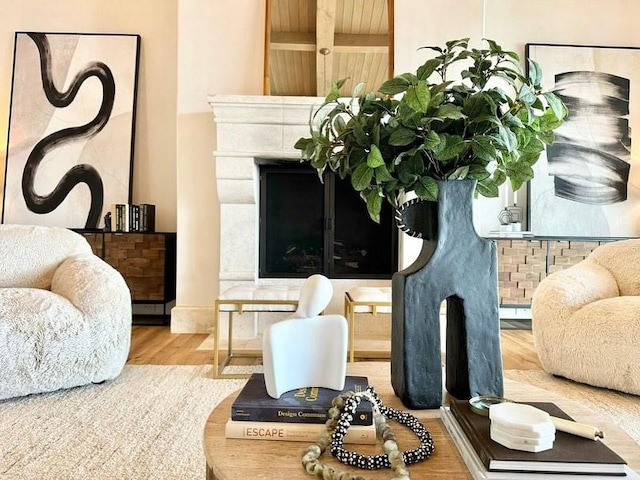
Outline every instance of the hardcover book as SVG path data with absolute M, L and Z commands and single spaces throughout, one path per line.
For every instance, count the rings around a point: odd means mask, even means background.
M 488 472 L 523 472 L 551 474 L 568 474 L 624 476 L 626 471 L 626 462 L 617 454 L 601 441 L 587 439 L 557 430 L 552 449 L 536 453 L 509 449 L 490 439 L 490 418 L 474 413 L 469 406 L 468 401 L 451 399 L 450 412 Z M 572 420 L 568 415 L 553 403 L 529 403 L 547 412 L 552 416 Z
M 155 232 L 155 205 L 151 204 L 139 204 L 140 212 L 140 232 Z
M 275 399 L 267 394 L 263 373 L 253 373 L 231 406 L 231 419 L 236 421 L 303 423 L 311 423 L 324 424 L 328 418 L 327 413 L 333 399 L 341 393 L 335 390 L 316 387 L 302 388 L 284 393 L 279 399 Z M 351 425 L 373 425 L 372 405 L 366 401 L 362 401 L 359 405 Z M 368 386 L 368 377 L 354 376 L 347 376 L 343 392 L 351 391 L 356 392 L 364 391 Z
M 229 419 L 225 426 L 225 438 L 274 440 L 285 441 L 298 441 L 312 443 L 318 440 L 319 436 L 325 429 L 325 425 L 318 423 L 302 423 L 266 422 L 236 421 Z M 353 425 L 348 429 L 344 439 L 344 443 L 357 444 L 376 444 L 376 430 L 374 424 L 368 425 Z
M 474 480 L 548 480 L 555 477 L 559 480 L 613 480 L 617 478 L 623 478 L 626 480 L 640 480 L 640 476 L 627 466 L 625 468 L 626 477 L 621 477 L 608 475 L 590 474 L 580 474 L 562 473 L 551 475 L 543 473 L 494 471 L 488 471 L 459 425 L 448 407 L 441 407 L 441 418 L 446 428 L 458 449 L 466 465 Z

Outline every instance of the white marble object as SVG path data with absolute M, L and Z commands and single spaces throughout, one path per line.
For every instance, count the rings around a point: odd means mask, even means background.
M 333 294 L 332 282 L 322 275 L 316 274 L 306 279 L 301 288 L 298 310 L 289 318 L 275 323 L 267 327 L 263 336 L 263 361 L 265 382 L 268 394 L 274 398 L 279 398 L 284 392 L 303 387 L 322 387 L 337 390 L 343 390 L 346 373 L 348 338 L 347 320 L 341 315 L 319 315 L 329 303 Z

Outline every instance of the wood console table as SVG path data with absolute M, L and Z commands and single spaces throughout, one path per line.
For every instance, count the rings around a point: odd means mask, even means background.
M 245 440 L 224 438 L 224 425 L 229 418 L 231 405 L 237 393 L 228 397 L 213 410 L 205 425 L 204 434 L 207 480 L 230 480 L 238 478 L 272 480 L 287 478 L 293 480 L 307 480 L 314 478 L 304 472 L 300 462 L 301 453 L 309 446 L 304 442 L 283 442 L 267 440 Z M 579 421 L 598 425 L 606 431 L 606 443 L 625 459 L 634 470 L 640 470 L 640 446 L 611 423 L 605 421 L 579 404 L 542 389 L 505 379 L 505 392 L 508 397 L 524 401 L 552 401 Z M 436 448 L 432 458 L 408 467 L 413 479 L 459 480 L 472 478 L 446 429 L 439 418 L 438 410 L 411 411 L 422 420 L 434 438 Z M 390 364 L 379 362 L 359 362 L 348 364 L 348 373 L 352 375 L 366 375 L 386 405 L 405 410 L 400 401 L 393 393 L 390 383 Z M 336 468 L 360 474 L 369 480 L 389 480 L 390 470 L 365 471 L 346 466 L 338 462 L 327 452 L 321 459 Z M 402 426 L 395 429 L 401 448 L 412 448 L 418 444 L 414 436 Z M 376 454 L 381 452 L 381 445 L 358 445 L 358 451 L 365 454 Z
M 551 273 L 567 268 L 585 259 L 595 248 L 605 243 L 623 239 L 618 237 L 604 238 L 563 237 L 540 236 L 530 236 L 522 238 L 486 237 L 496 241 L 498 249 L 498 267 L 499 299 L 501 307 L 530 307 L 533 293 L 541 280 Z
M 176 232 L 109 232 L 97 230 L 75 230 L 86 238 L 95 254 L 103 259 L 122 274 L 131 292 L 132 304 L 147 305 L 157 305 L 162 307 L 162 316 L 161 325 L 166 325 L 170 323 L 170 312 L 169 305 L 176 300 Z M 144 325 L 150 324 L 144 321 Z

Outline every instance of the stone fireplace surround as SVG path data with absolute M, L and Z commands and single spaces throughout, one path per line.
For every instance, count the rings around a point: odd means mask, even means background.
M 274 159 L 300 161 L 300 152 L 293 147 L 298 138 L 309 135 L 308 123 L 313 107 L 321 104 L 323 99 L 318 97 L 299 97 L 220 95 L 208 96 L 208 101 L 213 111 L 216 130 L 217 146 L 214 157 L 219 206 L 220 230 L 220 293 L 233 285 L 248 283 L 300 285 L 304 279 L 262 279 L 258 277 L 258 242 L 259 194 L 258 159 Z M 234 337 L 257 337 L 264 326 L 262 323 L 282 318 L 282 314 L 264 313 L 259 315 L 243 314 L 234 325 Z M 390 280 L 332 280 L 335 295 L 325 313 L 343 313 L 345 291 L 356 285 L 389 286 Z M 367 329 L 377 330 L 376 324 L 388 332 L 388 321 L 369 321 Z

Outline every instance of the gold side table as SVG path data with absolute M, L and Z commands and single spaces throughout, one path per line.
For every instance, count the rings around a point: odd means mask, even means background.
M 355 314 L 366 313 L 371 314 L 375 316 L 379 313 L 391 313 L 391 287 L 355 287 L 345 292 L 345 316 L 348 322 L 349 332 L 349 362 L 355 362 Z
M 297 308 L 300 291 L 300 287 L 277 285 L 260 285 L 250 284 L 248 285 L 239 285 L 232 287 L 224 292 L 216 299 L 214 309 L 215 323 L 213 371 L 214 378 L 248 378 L 249 374 L 240 374 L 234 373 L 226 374 L 222 372 L 227 367 L 233 358 L 261 358 L 261 354 L 257 355 L 246 353 L 233 353 L 233 313 L 242 314 L 248 312 L 294 312 Z M 220 361 L 220 340 L 221 312 L 228 312 L 228 337 L 227 352 L 225 358 Z

